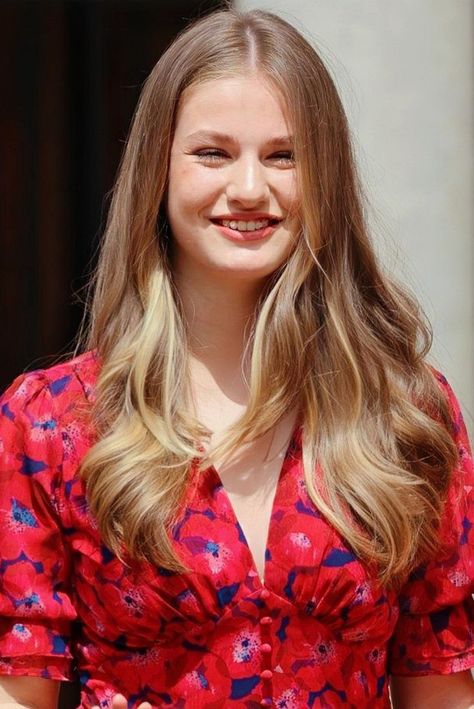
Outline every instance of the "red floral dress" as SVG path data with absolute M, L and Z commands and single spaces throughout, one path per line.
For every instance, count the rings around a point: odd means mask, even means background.
M 69 680 L 77 671 L 82 684 L 81 707 L 108 707 L 116 691 L 127 695 L 130 708 L 147 699 L 154 707 L 208 708 L 269 706 L 288 709 L 307 707 L 389 707 L 388 684 L 389 674 L 416 675 L 458 672 L 474 665 L 473 582 L 474 550 L 473 467 L 459 405 L 442 375 L 438 380 L 450 399 L 453 415 L 452 431 L 460 450 L 460 466 L 454 472 L 442 529 L 444 548 L 433 560 L 415 571 L 399 594 L 384 590 L 315 507 L 307 494 L 302 470 L 300 430 L 295 431 L 284 460 L 274 501 L 267 543 L 264 582 L 260 581 L 247 543 L 216 470 L 192 471 L 182 514 L 172 532 L 172 544 L 191 572 L 179 575 L 143 562 L 124 565 L 104 546 L 89 511 L 77 466 L 94 439 L 87 415 L 99 366 L 90 352 L 64 364 L 18 377 L 1 401 L 0 547 L 0 673 Z

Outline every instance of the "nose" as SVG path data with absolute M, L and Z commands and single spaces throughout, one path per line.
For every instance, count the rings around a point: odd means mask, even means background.
M 226 192 L 229 201 L 251 206 L 265 201 L 268 197 L 270 193 L 270 189 L 265 168 L 256 156 L 242 156 L 235 161 L 232 167 Z

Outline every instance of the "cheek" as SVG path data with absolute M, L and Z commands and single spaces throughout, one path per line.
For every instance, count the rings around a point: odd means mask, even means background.
M 192 180 L 190 180 L 190 172 L 188 168 L 177 168 L 170 172 L 169 176 L 168 191 L 168 216 L 172 222 L 180 222 L 193 209 L 196 199 L 196 195 Z
M 177 166 L 169 173 L 169 205 L 172 205 L 172 209 L 177 217 L 177 212 L 188 212 L 202 209 L 210 205 L 215 198 L 217 197 L 222 186 L 222 181 L 218 176 L 215 171 L 206 171 L 201 168 L 198 169 L 194 166 Z
M 278 196 L 280 202 L 288 209 L 296 209 L 300 201 L 299 190 L 298 183 L 294 171 L 289 171 L 287 172 L 282 172 L 274 182 L 274 188 Z
M 170 168 L 168 181 L 169 189 L 168 187 L 169 200 L 173 203 L 179 203 L 186 195 L 187 190 L 185 186 L 191 182 L 192 182 L 192 171 L 189 167 L 182 165 L 177 165 Z

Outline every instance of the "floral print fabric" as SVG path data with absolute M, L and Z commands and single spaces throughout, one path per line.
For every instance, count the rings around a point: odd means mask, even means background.
M 416 570 L 399 593 L 384 590 L 314 506 L 307 493 L 301 464 L 301 432 L 297 429 L 288 448 L 278 482 L 268 535 L 264 579 L 260 581 L 247 543 L 216 470 L 192 471 L 182 512 L 172 532 L 172 542 L 191 573 L 178 575 L 142 562 L 122 563 L 104 546 L 88 508 L 84 485 L 77 473 L 79 463 L 95 438 L 87 415 L 99 366 L 91 352 L 69 362 L 19 377 L 1 399 L 0 546 L 0 673 L 69 679 L 77 669 L 82 683 L 81 707 L 109 707 L 115 692 L 127 695 L 130 708 L 147 699 L 155 707 L 213 708 L 270 706 L 288 709 L 304 707 L 389 707 L 388 684 L 390 673 L 408 675 L 457 672 L 474 665 L 473 546 L 473 467 L 459 406 L 444 377 L 437 375 L 452 404 L 452 431 L 460 451 L 460 465 L 454 473 L 442 525 L 443 549 L 431 562 Z

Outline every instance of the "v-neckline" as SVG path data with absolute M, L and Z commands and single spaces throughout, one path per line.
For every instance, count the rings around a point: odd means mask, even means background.
M 234 522 L 238 529 L 240 537 L 246 549 L 249 559 L 250 569 L 255 575 L 260 585 L 264 587 L 267 581 L 267 568 L 268 556 L 267 552 L 270 547 L 273 527 L 273 518 L 278 505 L 281 492 L 282 483 L 290 463 L 297 439 L 300 428 L 300 424 L 297 422 L 294 427 L 284 454 L 282 462 L 274 490 L 270 513 L 266 531 L 266 538 L 264 550 L 264 559 L 262 576 L 260 575 L 253 551 L 250 546 L 246 535 L 237 515 L 233 504 L 226 488 L 215 466 L 211 465 L 207 471 L 213 476 L 215 481 L 221 489 L 221 493 L 229 510 Z

